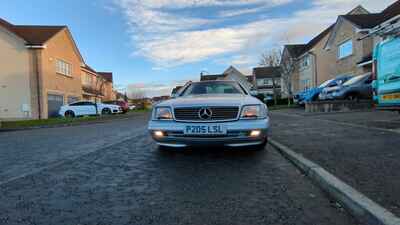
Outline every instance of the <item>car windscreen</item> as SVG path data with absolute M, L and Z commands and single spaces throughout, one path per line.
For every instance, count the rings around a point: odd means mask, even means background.
M 322 88 L 326 87 L 327 85 L 333 81 L 333 79 L 329 79 L 331 80 L 328 80 L 321 84 L 319 87 Z
M 182 95 L 182 96 L 195 95 L 216 94 L 243 94 L 243 93 L 238 85 L 234 82 L 199 82 L 197 83 L 193 83 L 186 89 Z
M 356 76 L 347 81 L 343 84 L 345 86 L 349 86 L 357 83 L 366 77 L 370 75 L 358 75 L 360 76 Z

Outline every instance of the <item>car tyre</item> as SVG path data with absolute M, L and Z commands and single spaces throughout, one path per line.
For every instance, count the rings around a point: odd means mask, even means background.
M 75 117 L 75 113 L 73 111 L 69 110 L 65 112 L 64 116 L 67 118 L 74 118 Z
M 112 113 L 110 109 L 108 108 L 104 108 L 102 111 L 102 115 L 110 115 Z

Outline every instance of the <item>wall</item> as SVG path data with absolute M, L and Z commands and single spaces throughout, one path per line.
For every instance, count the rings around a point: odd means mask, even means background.
M 32 117 L 34 113 L 32 110 L 32 104 L 31 94 L 30 77 L 33 73 L 33 69 L 31 65 L 31 53 L 25 46 L 24 41 L 8 31 L 0 27 L 0 85 L 0 119 L 28 119 Z
M 116 100 L 116 98 L 115 94 L 113 90 L 113 83 L 108 81 L 104 84 L 103 93 L 104 91 L 104 96 L 103 100 L 106 101 L 112 100 Z
M 318 86 L 327 80 L 331 79 L 336 75 L 333 71 L 336 60 L 336 56 L 334 52 L 332 51 L 328 51 L 324 49 L 326 43 L 329 37 L 330 33 L 329 33 L 310 49 L 310 51 L 315 56 L 311 57 L 312 60 L 311 65 L 316 72 L 313 77 L 313 86 L 316 87 Z
M 370 71 L 367 69 L 361 67 L 357 67 L 357 63 L 363 59 L 363 57 L 367 55 L 372 52 L 372 41 L 370 37 L 361 41 L 356 40 L 363 35 L 356 33 L 356 29 L 350 22 L 346 20 L 342 20 L 334 38 L 332 44 L 330 51 L 333 56 L 335 56 L 335 60 L 332 64 L 328 69 L 331 73 L 330 77 L 332 78 L 337 76 L 346 74 L 355 75 L 360 75 Z M 339 45 L 345 41 L 351 39 L 353 42 L 353 54 L 347 57 L 338 60 L 337 54 L 338 56 Z
M 44 118 L 47 118 L 48 113 L 47 108 L 47 95 L 50 94 L 64 95 L 64 104 L 67 103 L 68 96 L 73 96 L 81 98 L 82 94 L 81 69 L 82 61 L 73 46 L 73 42 L 71 41 L 67 30 L 63 29 L 53 37 L 46 43 L 46 49 L 42 50 L 41 55 L 41 92 L 42 90 L 41 98 L 43 103 L 41 111 Z M 64 60 L 72 65 L 72 75 L 71 77 L 56 73 L 56 59 Z
M 300 90 L 304 90 L 313 87 L 314 71 L 313 59 L 312 55 L 308 54 L 304 54 L 298 61 L 299 79 L 298 89 Z M 307 66 L 302 66 L 303 62 L 307 56 L 309 59 L 309 65 Z M 308 81 L 308 83 L 304 83 L 307 81 Z

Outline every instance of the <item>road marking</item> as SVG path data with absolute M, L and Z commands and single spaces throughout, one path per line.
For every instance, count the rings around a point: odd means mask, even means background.
M 346 206 L 355 217 L 359 219 L 362 223 L 371 224 L 394 225 L 400 225 L 400 218 L 397 217 L 392 213 L 356 190 L 333 175 L 317 164 L 311 161 L 282 144 L 270 138 L 269 143 L 276 149 L 286 158 L 302 171 L 312 180 L 319 185 L 319 187 L 325 191 L 337 201 Z

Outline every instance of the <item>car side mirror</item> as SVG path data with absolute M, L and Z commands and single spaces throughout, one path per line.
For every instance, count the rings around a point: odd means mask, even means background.
M 377 80 L 373 80 L 371 83 L 372 88 L 376 89 L 377 87 Z

